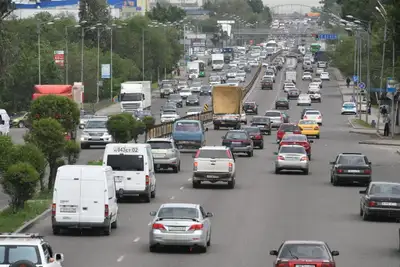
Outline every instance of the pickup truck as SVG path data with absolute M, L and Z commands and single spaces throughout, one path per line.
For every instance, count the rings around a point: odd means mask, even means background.
M 241 127 L 242 97 L 243 99 L 243 88 L 239 86 L 231 86 L 222 85 L 218 86 L 214 86 L 212 91 L 213 121 L 214 129 L 217 130 L 221 127 L 232 127 L 236 129 L 240 129 Z
M 208 131 L 208 128 L 204 128 L 203 123 L 198 120 L 179 120 L 174 123 L 172 131 L 172 137 L 178 149 L 197 149 L 205 145 L 206 140 L 205 136 L 205 132 Z
M 274 83 L 272 78 L 268 77 L 266 77 L 262 80 L 261 81 L 261 89 L 264 90 L 272 90 L 273 88 L 273 83 Z

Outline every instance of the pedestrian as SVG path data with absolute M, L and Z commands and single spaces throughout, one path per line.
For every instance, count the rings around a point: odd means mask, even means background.
M 177 75 L 180 76 L 180 68 L 178 66 L 177 71 Z
M 389 136 L 390 130 L 390 121 L 389 116 L 385 115 L 387 116 L 384 116 L 384 136 Z
M 349 88 L 351 80 L 349 77 L 347 77 L 346 82 L 347 88 Z
M 383 116 L 387 115 L 388 111 L 387 110 L 386 105 L 383 105 L 381 108 L 381 113 Z
M 368 106 L 368 114 L 371 115 L 371 104 L 369 101 Z

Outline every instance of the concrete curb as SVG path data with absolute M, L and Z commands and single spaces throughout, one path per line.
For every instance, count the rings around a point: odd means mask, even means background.
M 400 147 L 400 143 L 385 143 L 377 141 L 371 140 L 367 140 L 363 141 L 360 141 L 357 143 L 362 144 L 372 145 L 389 146 L 393 146 Z M 399 153 L 399 150 L 398 151 Z
M 25 223 L 15 231 L 13 232 L 16 233 L 22 233 L 27 231 L 32 228 L 35 224 L 48 216 L 51 212 L 51 208 L 49 208 L 42 213 L 31 220 Z

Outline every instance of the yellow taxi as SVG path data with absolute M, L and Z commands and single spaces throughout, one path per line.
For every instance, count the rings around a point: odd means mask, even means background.
M 316 137 L 318 140 L 320 137 L 320 128 L 316 120 L 300 120 L 298 123 L 298 127 L 300 128 L 301 132 L 303 135 Z

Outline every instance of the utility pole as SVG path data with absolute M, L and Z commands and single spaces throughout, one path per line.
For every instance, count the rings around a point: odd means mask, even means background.
M 370 70 L 370 62 L 371 44 L 371 36 L 372 32 L 371 25 L 371 21 L 369 21 L 368 24 L 368 28 L 367 51 L 367 107 L 366 118 L 366 122 L 368 122 L 368 113 L 369 107 L 371 100 L 371 89 Z
M 356 30 L 355 34 L 354 47 L 354 60 L 353 75 L 356 76 L 357 70 L 357 40 L 358 40 L 357 37 L 358 33 Z M 353 83 L 352 96 L 353 102 L 355 99 L 355 82 L 357 81 L 353 81 L 354 85 Z
M 144 36 L 145 36 L 144 32 L 144 28 L 142 28 L 142 81 L 146 80 L 145 79 L 145 53 L 144 48 L 145 50 L 144 42 L 145 44 L 144 40 Z
M 380 84 L 380 89 L 383 90 L 383 86 L 384 86 L 383 82 L 384 76 L 383 78 L 384 72 L 385 53 L 386 51 L 387 33 L 387 23 L 385 19 L 384 34 L 384 41 L 382 51 L 382 60 L 381 65 Z M 380 112 L 378 113 L 377 132 L 378 133 L 379 133 L 380 119 Z M 378 104 L 379 112 L 380 110 L 381 101 L 379 98 L 378 100 Z

